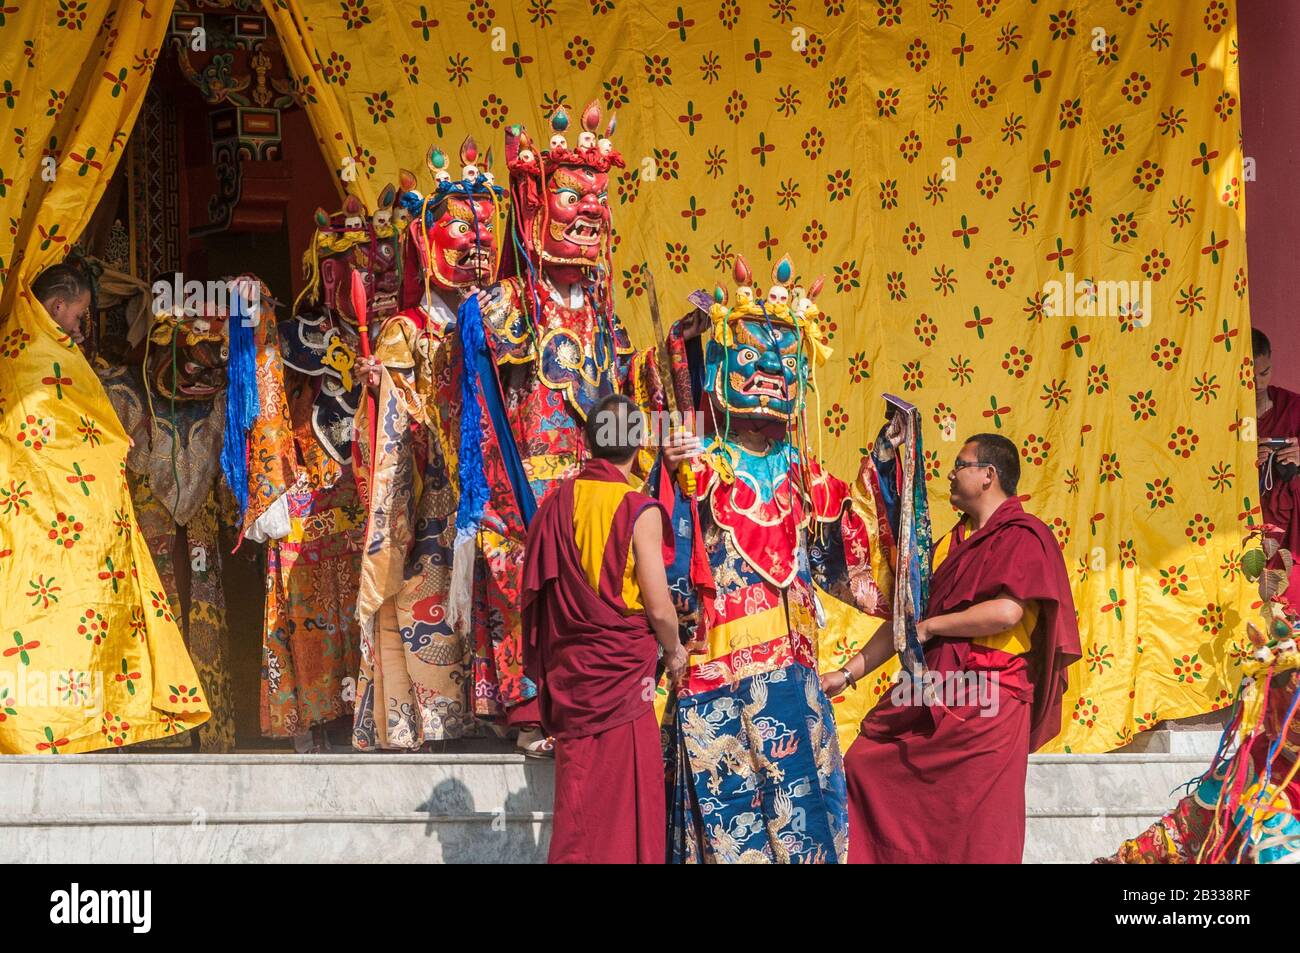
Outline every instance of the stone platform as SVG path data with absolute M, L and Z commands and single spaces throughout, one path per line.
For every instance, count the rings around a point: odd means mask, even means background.
M 120 754 L 0 758 L 0 863 L 442 862 L 528 863 L 545 861 L 553 788 L 553 764 L 510 754 L 387 755 L 198 754 Z M 1147 752 L 1125 754 L 1032 756 L 1028 784 L 1026 862 L 1084 862 L 1115 849 L 1123 838 L 1136 834 L 1177 800 L 1172 789 L 1205 770 L 1209 760 L 1204 752 Z

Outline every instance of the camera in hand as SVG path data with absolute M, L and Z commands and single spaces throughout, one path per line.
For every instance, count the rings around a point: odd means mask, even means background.
M 1274 480 L 1278 482 L 1285 482 L 1295 477 L 1300 470 L 1300 466 L 1294 463 L 1282 463 L 1277 460 L 1276 455 L 1278 451 L 1287 448 L 1290 444 L 1290 440 L 1286 438 L 1265 438 L 1260 440 L 1260 445 L 1271 452 L 1270 461 Z

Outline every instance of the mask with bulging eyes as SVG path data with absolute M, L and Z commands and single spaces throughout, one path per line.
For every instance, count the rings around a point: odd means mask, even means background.
M 223 315 L 204 315 L 198 319 L 187 316 L 178 320 L 171 316 L 162 317 L 150 331 L 150 347 L 145 371 L 148 384 L 155 394 L 163 398 L 181 401 L 209 400 L 226 389 L 229 352 L 228 317 Z
M 790 420 L 796 409 L 802 388 L 807 384 L 808 370 L 805 356 L 801 354 L 801 336 L 797 329 L 785 324 L 770 324 L 758 318 L 733 322 L 730 345 L 724 346 L 716 340 L 709 342 L 706 358 L 705 385 L 717 407 L 737 417 Z
M 523 250 L 530 262 L 547 270 L 557 267 L 587 270 L 612 267 L 610 260 L 613 236 L 608 192 L 611 170 L 624 168 L 623 158 L 610 141 L 616 124 L 611 114 L 603 139 L 598 136 L 603 118 L 600 104 L 593 100 L 580 112 L 578 128 L 572 129 L 566 108 L 556 108 L 548 119 L 551 132 L 549 149 L 540 149 L 522 125 L 507 126 L 505 147 L 507 167 L 510 173 L 511 207 Z
M 571 166 L 558 166 L 549 173 L 546 186 L 547 213 L 542 241 L 543 260 L 558 263 L 595 265 L 608 241 L 611 217 L 608 202 L 608 173 L 587 168 Z
M 391 183 L 382 190 L 378 200 L 378 211 L 368 217 L 360 201 L 354 196 L 347 196 L 341 213 L 329 217 L 318 210 L 317 221 L 322 233 L 344 241 L 347 247 L 320 255 L 320 279 L 325 304 L 353 328 L 359 324 L 351 293 L 353 272 L 361 275 L 366 294 L 368 323 L 373 327 L 399 310 L 400 289 L 398 261 L 402 230 L 395 226 L 394 211 L 397 194 Z M 359 240 L 358 232 L 364 234 L 364 240 Z
M 496 266 L 497 248 L 493 202 L 485 198 L 450 197 L 443 204 L 437 217 L 427 228 L 430 249 L 429 260 L 430 277 L 438 287 L 446 289 L 462 289 L 472 286 L 485 286 L 494 280 Z
M 365 289 L 369 324 L 376 327 L 378 320 L 397 313 L 399 289 L 396 238 L 377 238 L 355 246 L 345 253 L 321 261 L 321 274 L 330 307 L 351 325 L 356 326 L 358 321 L 351 295 L 352 272 L 360 273 Z

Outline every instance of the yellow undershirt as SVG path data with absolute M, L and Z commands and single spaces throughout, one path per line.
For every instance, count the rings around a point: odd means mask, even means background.
M 576 480 L 574 491 L 574 524 L 575 538 L 582 560 L 583 570 L 593 589 L 599 593 L 600 577 L 612 527 L 613 517 L 627 495 L 635 489 L 631 484 L 592 480 Z M 624 567 L 621 590 L 624 614 L 632 614 L 643 610 L 639 585 L 635 573 L 635 560 L 629 539 L 629 550 Z
M 1025 604 L 1022 617 L 1018 623 L 1002 632 L 970 640 L 975 644 L 1004 651 L 1014 655 L 1026 654 L 1031 649 L 1031 637 L 1037 622 L 1040 609 L 1037 601 L 1031 601 Z M 948 554 L 951 538 L 951 532 L 942 537 L 936 545 L 933 557 L 932 568 L 936 570 Z

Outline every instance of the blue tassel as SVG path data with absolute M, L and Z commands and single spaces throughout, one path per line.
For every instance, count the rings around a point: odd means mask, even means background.
M 398 199 L 398 204 L 414 219 L 419 217 L 424 200 L 423 196 L 416 191 L 402 192 Z
M 232 297 L 232 306 L 228 324 L 230 343 L 227 371 L 228 388 L 224 436 L 221 458 L 222 470 L 239 506 L 241 521 L 247 509 L 248 493 L 247 436 L 261 411 L 256 379 L 256 347 L 254 326 L 241 293 L 236 292 Z
M 456 521 L 457 535 L 476 533 L 489 497 L 489 489 L 484 471 L 482 422 L 478 411 L 478 391 L 477 368 L 479 355 L 487 346 L 477 295 L 470 295 L 465 299 L 458 312 L 458 328 L 462 348 L 462 398 L 458 470 L 459 474 L 459 500 Z
M 482 452 L 484 436 L 480 417 L 477 413 L 480 378 L 497 445 L 501 452 L 508 480 L 524 523 L 528 525 L 536 511 L 537 503 L 523 466 L 521 457 L 513 436 L 494 374 L 477 296 L 469 296 L 461 306 L 457 315 L 463 361 L 459 472 L 459 500 L 456 524 L 458 542 L 476 534 L 489 494 Z

